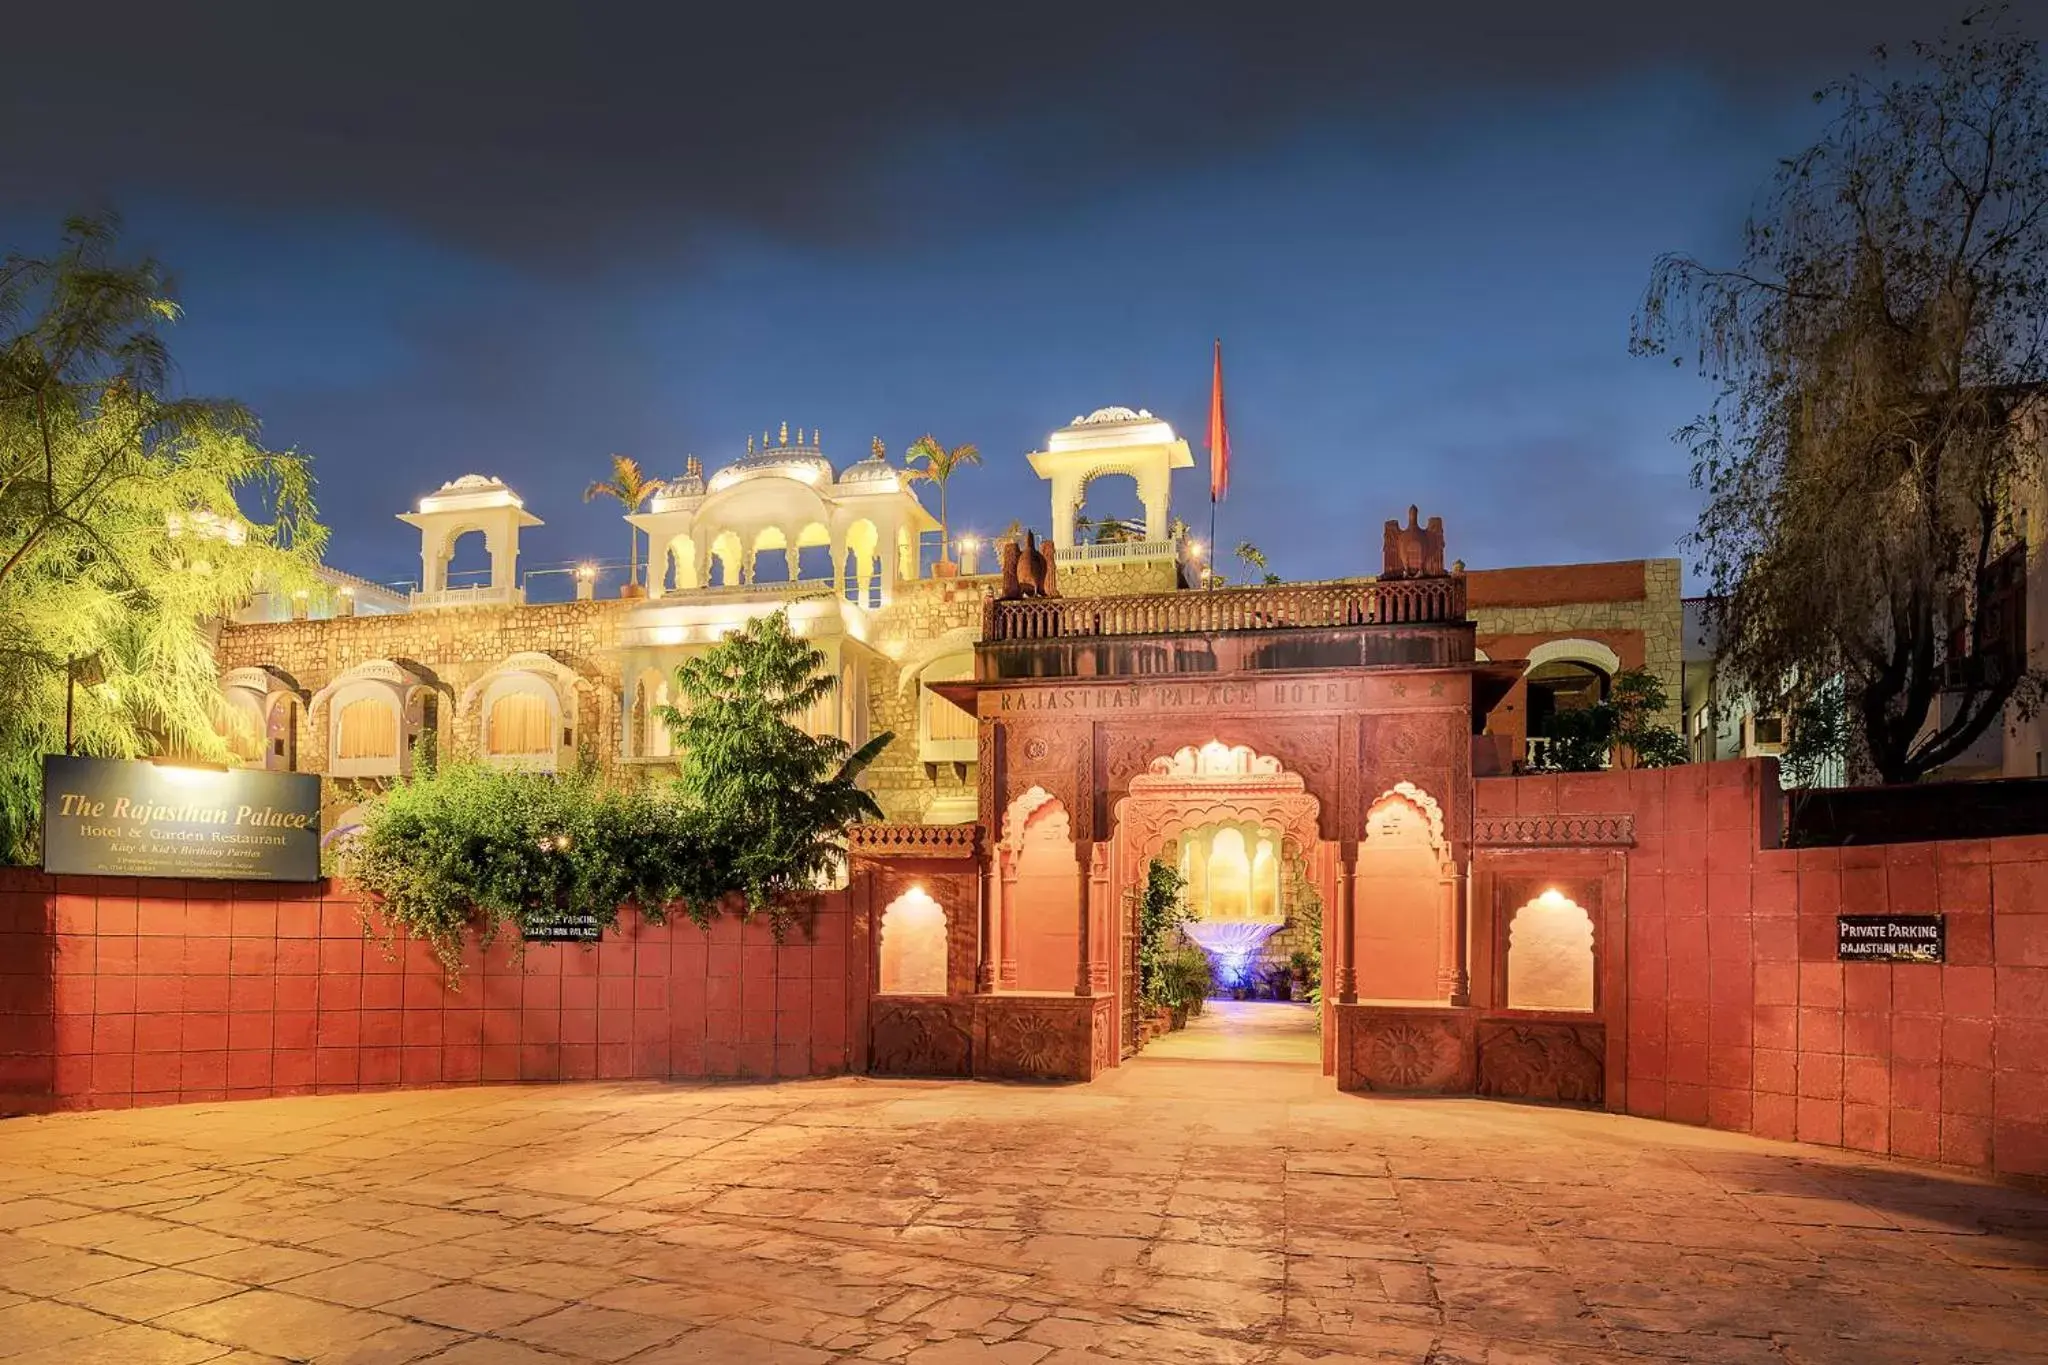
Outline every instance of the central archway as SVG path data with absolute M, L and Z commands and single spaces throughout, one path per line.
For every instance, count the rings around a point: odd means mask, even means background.
M 1232 993 L 1256 993 L 1288 959 L 1300 933 L 1322 963 L 1323 1009 L 1327 1016 L 1335 994 L 1326 987 L 1331 960 L 1327 908 L 1334 904 L 1336 856 L 1319 831 L 1320 804 L 1300 774 L 1287 770 L 1279 759 L 1245 746 L 1212 741 L 1159 755 L 1130 780 L 1128 791 L 1114 802 L 1107 864 L 1109 905 L 1119 910 L 1105 922 L 1101 950 L 1112 964 L 1111 983 L 1120 1003 L 1126 1056 L 1136 1049 L 1143 1026 L 1139 1002 L 1137 901 L 1154 857 L 1177 863 L 1206 859 L 1206 870 L 1226 867 L 1220 902 L 1205 884 L 1206 908 L 1223 916 L 1210 936 L 1218 946 L 1211 954 Z M 1304 1039 L 1308 1057 L 1319 1052 L 1326 1072 L 1334 1062 L 1334 1051 Z M 1243 887 L 1232 880 L 1236 852 L 1243 852 Z M 1230 933 L 1240 925 L 1258 932 Z

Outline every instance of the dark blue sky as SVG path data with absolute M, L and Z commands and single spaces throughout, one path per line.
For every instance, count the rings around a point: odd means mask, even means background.
M 0 124 L 43 131 L 0 155 L 7 245 L 40 248 L 66 208 L 118 204 L 133 243 L 173 265 L 188 315 L 172 339 L 189 387 L 243 397 L 263 415 L 269 440 L 314 455 L 335 564 L 380 580 L 416 573 L 416 540 L 393 516 L 444 480 L 472 470 L 504 476 L 548 524 L 528 538 L 526 567 L 624 552 L 616 507 L 579 501 L 614 450 L 670 474 L 693 452 L 714 468 L 774 423 L 823 427 L 828 454 L 843 465 L 880 433 L 895 456 L 924 429 L 985 453 L 952 487 L 955 530 L 1046 523 L 1047 499 L 1022 457 L 1073 415 L 1109 403 L 1152 408 L 1200 446 L 1211 336 L 1223 337 L 1236 461 L 1222 539 L 1254 538 L 1289 578 L 1374 570 L 1380 521 L 1415 501 L 1446 520 L 1451 552 L 1476 566 L 1673 554 L 1696 506 L 1672 432 L 1712 398 L 1704 380 L 1627 354 L 1629 317 L 1657 252 L 1731 257 L 1751 195 L 1817 125 L 1809 91 L 1924 7 L 1898 3 L 1831 23 L 1823 6 L 1735 4 L 1711 24 L 1588 4 L 1583 34 L 1489 32 L 1484 7 L 1386 30 L 1349 9 L 1275 6 L 1264 24 L 1134 6 L 1098 30 L 971 31 L 786 31 L 791 18 L 715 32 L 587 25 L 570 35 L 513 22 L 476 43 L 453 21 L 393 53 L 359 22 L 341 34 L 258 32 L 131 34 L 135 65 L 0 95 Z M 1205 473 L 1179 475 L 1176 510 L 1206 522 Z M 217 68 L 182 67 L 165 43 L 213 53 Z M 1126 482 L 1098 510 L 1135 509 Z

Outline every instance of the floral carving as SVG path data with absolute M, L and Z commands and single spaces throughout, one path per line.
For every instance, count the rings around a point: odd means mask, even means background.
M 1481 1032 L 1478 1045 L 1478 1093 L 1489 1096 L 1598 1105 L 1604 1098 L 1604 1027 L 1591 1023 L 1501 1022 L 1487 1025 Z
M 1344 1064 L 1339 1086 L 1352 1090 L 1442 1093 L 1470 1093 L 1473 1087 L 1471 1015 L 1463 1013 L 1428 1014 L 1368 1007 L 1344 1007 L 1340 1012 Z
M 1500 847 L 1626 847 L 1634 844 L 1634 815 L 1626 813 L 1617 814 L 1565 815 L 1522 817 L 1479 817 L 1474 820 L 1474 841 L 1476 845 Z
M 966 1077 L 972 1073 L 972 1036 L 953 1015 L 950 1006 L 907 1003 L 877 1004 L 872 1026 L 871 1071 L 877 1074 Z
M 987 1034 L 987 1058 L 983 1073 L 1041 1079 L 1085 1079 L 1091 1044 L 1080 1034 L 1092 1025 L 1091 1013 L 1082 1009 L 1004 1008 L 992 999 Z

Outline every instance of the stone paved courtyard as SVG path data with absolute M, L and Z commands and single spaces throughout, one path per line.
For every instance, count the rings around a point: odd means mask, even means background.
M 1463 1101 L 1388 1101 L 1339 1096 L 1311 1068 L 1148 1059 L 1088 1088 L 843 1081 L 691 1088 L 639 1084 L 477 1089 L 310 1098 L 0 1122 L 0 1358 L 71 1365 L 301 1360 L 448 1364 L 900 1361 L 1072 1365 L 1093 1361 L 1198 1362 L 1402 1361 L 1435 1365 L 1633 1362 L 2048 1362 L 2048 1199 L 1923 1171 L 1633 1119 Z

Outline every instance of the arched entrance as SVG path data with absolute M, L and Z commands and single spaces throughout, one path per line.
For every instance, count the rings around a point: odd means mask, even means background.
M 1297 949 L 1314 964 L 1316 987 L 1325 987 L 1329 963 L 1326 908 L 1335 903 L 1335 847 L 1320 837 L 1319 804 L 1299 775 L 1285 770 L 1277 758 L 1214 741 L 1156 757 L 1116 803 L 1105 871 L 1116 934 L 1109 981 L 1118 998 L 1125 1056 L 1135 1050 L 1144 1031 L 1139 963 L 1139 901 L 1153 859 L 1163 859 L 1186 877 L 1188 903 L 1196 918 L 1183 932 L 1209 959 L 1218 999 L 1201 1030 L 1243 1037 L 1245 1058 L 1321 1060 L 1326 1070 L 1333 1055 L 1313 1037 L 1313 1016 L 1279 1003 L 1293 997 L 1292 960 Z M 1264 1030 L 1292 1031 L 1298 1042 L 1292 1049 Z M 1323 1012 L 1329 1012 L 1335 992 L 1321 990 Z M 1186 1047 L 1168 1040 L 1158 1050 L 1167 1054 Z M 1269 1003 L 1289 1017 L 1259 1010 Z

